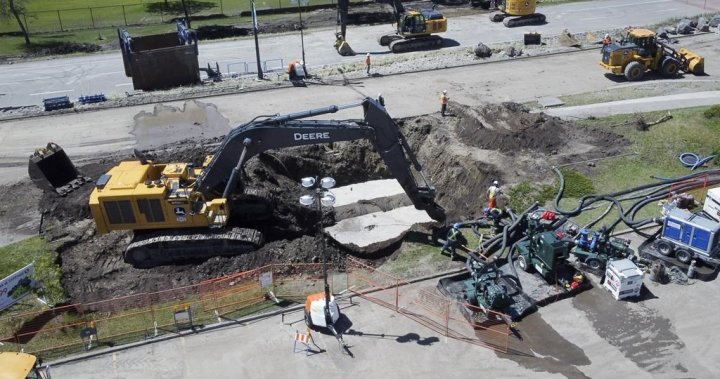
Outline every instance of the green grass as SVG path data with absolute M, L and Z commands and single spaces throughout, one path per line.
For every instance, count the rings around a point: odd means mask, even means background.
M 34 262 L 34 278 L 42 283 L 45 289 L 39 290 L 39 294 L 43 296 L 52 304 L 63 301 L 65 297 L 64 291 L 60 283 L 61 272 L 59 267 L 56 262 L 56 253 L 52 251 L 46 241 L 42 237 L 34 237 L 9 245 L 0 248 L 0 279 L 9 275 L 27 265 Z M 14 311 L 11 307 L 9 311 Z
M 678 156 L 684 152 L 692 152 L 705 156 L 717 153 L 720 145 L 720 123 L 716 117 L 720 112 L 720 106 L 673 110 L 669 112 L 674 118 L 669 121 L 652 126 L 646 131 L 639 131 L 632 125 L 639 115 L 622 115 L 593 120 L 580 121 L 580 123 L 608 128 L 622 135 L 632 143 L 630 150 L 638 151 L 637 155 L 624 157 L 596 162 L 596 168 L 591 174 L 587 175 L 596 193 L 610 193 L 653 182 L 652 175 L 663 177 L 677 177 L 689 174 L 690 170 L 679 163 Z M 586 212 L 573 220 L 581 224 L 595 218 L 604 211 L 604 208 Z M 579 193 L 567 194 L 561 205 L 565 211 L 576 206 Z M 645 207 L 637 218 L 657 216 L 660 209 L 652 204 Z M 656 120 L 668 112 L 663 111 L 643 114 L 645 120 Z M 703 195 L 702 191 L 696 191 L 695 197 L 701 200 Z M 616 218 L 617 214 L 614 210 L 606 219 Z M 621 127 L 611 125 L 628 124 Z M 717 167 L 718 163 L 714 162 L 712 166 Z

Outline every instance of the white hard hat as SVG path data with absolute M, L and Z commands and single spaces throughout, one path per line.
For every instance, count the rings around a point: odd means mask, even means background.
M 367 53 L 366 56 L 370 56 L 370 53 Z
M 609 34 L 605 34 L 605 38 L 609 38 L 611 36 Z
M 498 185 L 499 184 L 498 181 L 494 180 L 496 181 L 493 181 L 493 185 Z
M 378 93 L 378 97 L 382 97 L 382 94 L 380 93 Z
M 447 90 L 443 90 L 443 93 L 447 93 Z
M 302 61 L 299 61 L 300 66 L 301 65 L 304 65 L 304 61 L 300 60 Z

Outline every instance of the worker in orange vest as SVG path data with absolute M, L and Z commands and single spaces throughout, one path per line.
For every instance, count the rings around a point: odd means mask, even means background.
M 290 81 L 291 80 L 293 80 L 297 79 L 297 74 L 295 70 L 295 66 L 300 62 L 297 60 L 293 60 L 288 63 L 288 67 L 287 69 Z
M 447 105 L 448 101 L 447 90 L 443 90 L 443 91 L 440 97 L 441 111 L 441 115 L 444 117 L 446 113 Z
M 371 62 L 371 58 L 370 53 L 367 53 L 365 59 L 364 63 L 366 67 L 366 71 L 367 75 L 370 75 Z
M 605 35 L 602 41 L 604 47 L 608 45 L 612 42 L 611 38 L 609 34 L 605 34 Z

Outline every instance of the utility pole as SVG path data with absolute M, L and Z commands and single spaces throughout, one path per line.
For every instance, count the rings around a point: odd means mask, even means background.
M 256 58 L 257 66 L 258 80 L 263 80 L 263 74 L 261 66 L 258 39 L 258 27 L 255 0 L 252 0 L 251 7 L 252 5 L 252 12 L 253 31 L 255 44 Z

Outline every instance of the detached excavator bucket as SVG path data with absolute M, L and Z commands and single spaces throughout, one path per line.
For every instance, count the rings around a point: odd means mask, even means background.
M 90 178 L 82 177 L 62 148 L 57 144 L 50 142 L 46 147 L 37 149 L 29 159 L 28 172 L 31 179 L 39 188 L 64 195 L 85 182 Z
M 334 46 L 339 54 L 342 56 L 351 56 L 355 55 L 355 53 L 343 37 L 339 34 L 336 35 L 336 40 Z
M 701 56 L 685 48 L 679 48 L 679 54 L 685 58 L 687 63 L 687 68 L 685 71 L 692 73 L 695 75 L 700 75 L 704 74 L 704 57 Z

